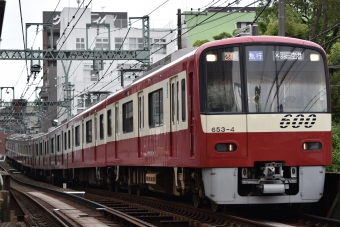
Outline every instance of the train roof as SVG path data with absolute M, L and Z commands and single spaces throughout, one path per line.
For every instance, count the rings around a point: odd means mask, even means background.
M 200 53 L 205 49 L 214 46 L 230 44 L 251 43 L 286 43 L 302 45 L 306 45 L 318 48 L 323 50 L 323 48 L 319 45 L 313 42 L 306 40 L 299 39 L 295 38 L 278 36 L 241 36 L 243 37 L 238 37 L 230 38 L 219 40 L 209 42 L 202 45 L 198 48 L 197 52 Z

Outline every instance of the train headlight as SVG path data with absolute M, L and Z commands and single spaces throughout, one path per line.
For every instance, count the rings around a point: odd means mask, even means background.
M 323 145 L 319 142 L 304 142 L 303 145 L 303 150 L 321 150 L 322 146 Z
M 320 55 L 318 54 L 310 54 L 310 61 L 320 61 Z
M 206 61 L 209 62 L 213 62 L 217 61 L 217 56 L 214 54 L 207 54 L 206 57 Z

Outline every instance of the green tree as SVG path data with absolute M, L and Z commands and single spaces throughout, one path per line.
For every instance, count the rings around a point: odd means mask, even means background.
M 196 40 L 194 44 L 193 45 L 194 47 L 198 47 L 204 44 L 205 43 L 209 42 L 209 40 L 207 39 L 203 40 Z
M 327 170 L 329 172 L 340 172 L 340 125 L 338 124 L 334 124 L 333 122 L 332 129 L 332 165 L 327 167 L 326 171 Z
M 308 26 L 304 20 L 302 20 L 301 15 L 297 9 L 293 6 L 289 4 L 285 4 L 285 22 L 286 36 L 304 39 L 308 39 Z M 263 12 L 259 18 L 257 23 L 259 28 L 259 33 L 263 35 L 278 35 L 278 2 L 275 2 L 272 6 L 263 11 Z M 267 3 L 264 0 L 257 9 L 257 14 L 259 14 L 263 7 Z
M 213 36 L 213 39 L 216 40 L 220 40 L 225 38 L 229 38 L 234 37 L 230 34 L 225 32 L 223 32 L 218 35 Z

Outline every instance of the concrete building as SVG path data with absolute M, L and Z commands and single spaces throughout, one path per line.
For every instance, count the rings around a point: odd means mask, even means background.
M 143 49 L 142 21 L 135 20 L 131 21 L 131 28 L 129 25 L 129 20 L 127 12 L 91 12 L 91 9 L 86 9 L 82 15 L 83 8 L 76 14 L 77 8 L 65 8 L 60 12 L 43 12 L 43 20 L 46 24 L 49 18 L 53 17 L 54 27 L 54 48 L 58 50 L 84 50 L 88 49 L 105 50 L 138 50 Z M 95 63 L 91 60 L 75 61 L 63 61 L 66 70 L 70 65 L 68 80 L 72 84 L 71 91 L 71 95 L 75 97 L 72 104 L 72 116 L 81 112 L 102 95 L 108 94 L 121 89 L 120 71 L 123 69 L 137 69 L 137 72 L 124 72 L 124 85 L 126 86 L 143 73 L 138 71 L 142 63 L 136 61 L 118 60 L 113 60 Z M 53 62 L 51 61 L 44 65 L 43 76 L 43 87 L 40 93 L 40 97 L 46 100 L 53 101 L 61 101 L 66 97 L 65 74 L 61 61 Z M 155 62 L 176 50 L 176 42 L 166 45 L 167 43 L 176 38 L 176 32 L 169 32 L 170 23 L 163 28 L 156 29 L 150 28 L 150 34 L 151 54 L 150 61 Z M 43 123 L 43 132 L 52 126 L 53 119 L 58 119 L 59 124 L 67 119 L 67 112 L 66 108 L 60 107 L 47 107 L 45 114 L 45 119 Z M 49 48 L 49 44 L 48 31 L 44 31 L 44 48 Z M 103 25 L 103 24 L 110 24 L 110 33 Z M 85 25 L 97 23 L 87 30 Z M 102 70 L 97 70 L 96 66 L 102 67 Z M 81 19 L 77 20 L 82 13 Z M 75 18 L 71 20 L 74 14 Z
M 244 27 L 249 24 L 254 20 L 256 7 L 210 7 L 202 11 L 187 11 L 182 13 L 181 22 L 182 20 L 182 48 L 192 47 L 194 43 L 198 40 L 205 40 L 214 41 L 213 36 L 221 34 L 222 32 L 226 32 L 232 35 L 234 30 Z

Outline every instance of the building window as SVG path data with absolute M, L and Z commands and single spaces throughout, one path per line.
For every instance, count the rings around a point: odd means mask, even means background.
M 148 94 L 149 106 L 149 126 L 152 127 L 157 127 L 163 125 L 163 89 L 160 89 L 158 90 Z
M 87 143 L 91 143 L 92 141 L 92 120 L 90 120 L 86 122 L 86 141 Z
M 76 50 L 85 50 L 85 47 L 84 38 L 76 38 Z
M 84 103 L 83 99 L 77 99 L 77 107 L 84 107 Z
M 97 50 L 107 50 L 109 49 L 109 45 L 108 40 L 107 38 L 98 38 L 97 37 L 95 46 Z
M 125 50 L 142 50 L 144 49 L 143 38 L 126 38 L 125 41 L 123 37 L 118 37 L 116 38 L 115 39 L 115 50 L 120 50 L 118 49 Z M 123 42 L 124 40 L 124 44 Z
M 80 126 L 76 126 L 75 129 L 75 146 L 80 146 Z
M 104 138 L 104 116 L 102 113 L 100 116 L 99 122 L 100 120 L 99 124 L 100 122 L 99 129 L 100 139 L 103 140 Z
M 151 46 L 151 52 L 153 53 L 162 54 L 166 54 L 166 40 L 164 39 L 154 39 L 154 41 Z
M 123 133 L 126 133 L 133 132 L 133 103 L 131 100 L 130 102 L 123 104 Z
M 108 137 L 112 136 L 112 117 L 111 110 L 108 110 L 107 113 L 107 133 Z

